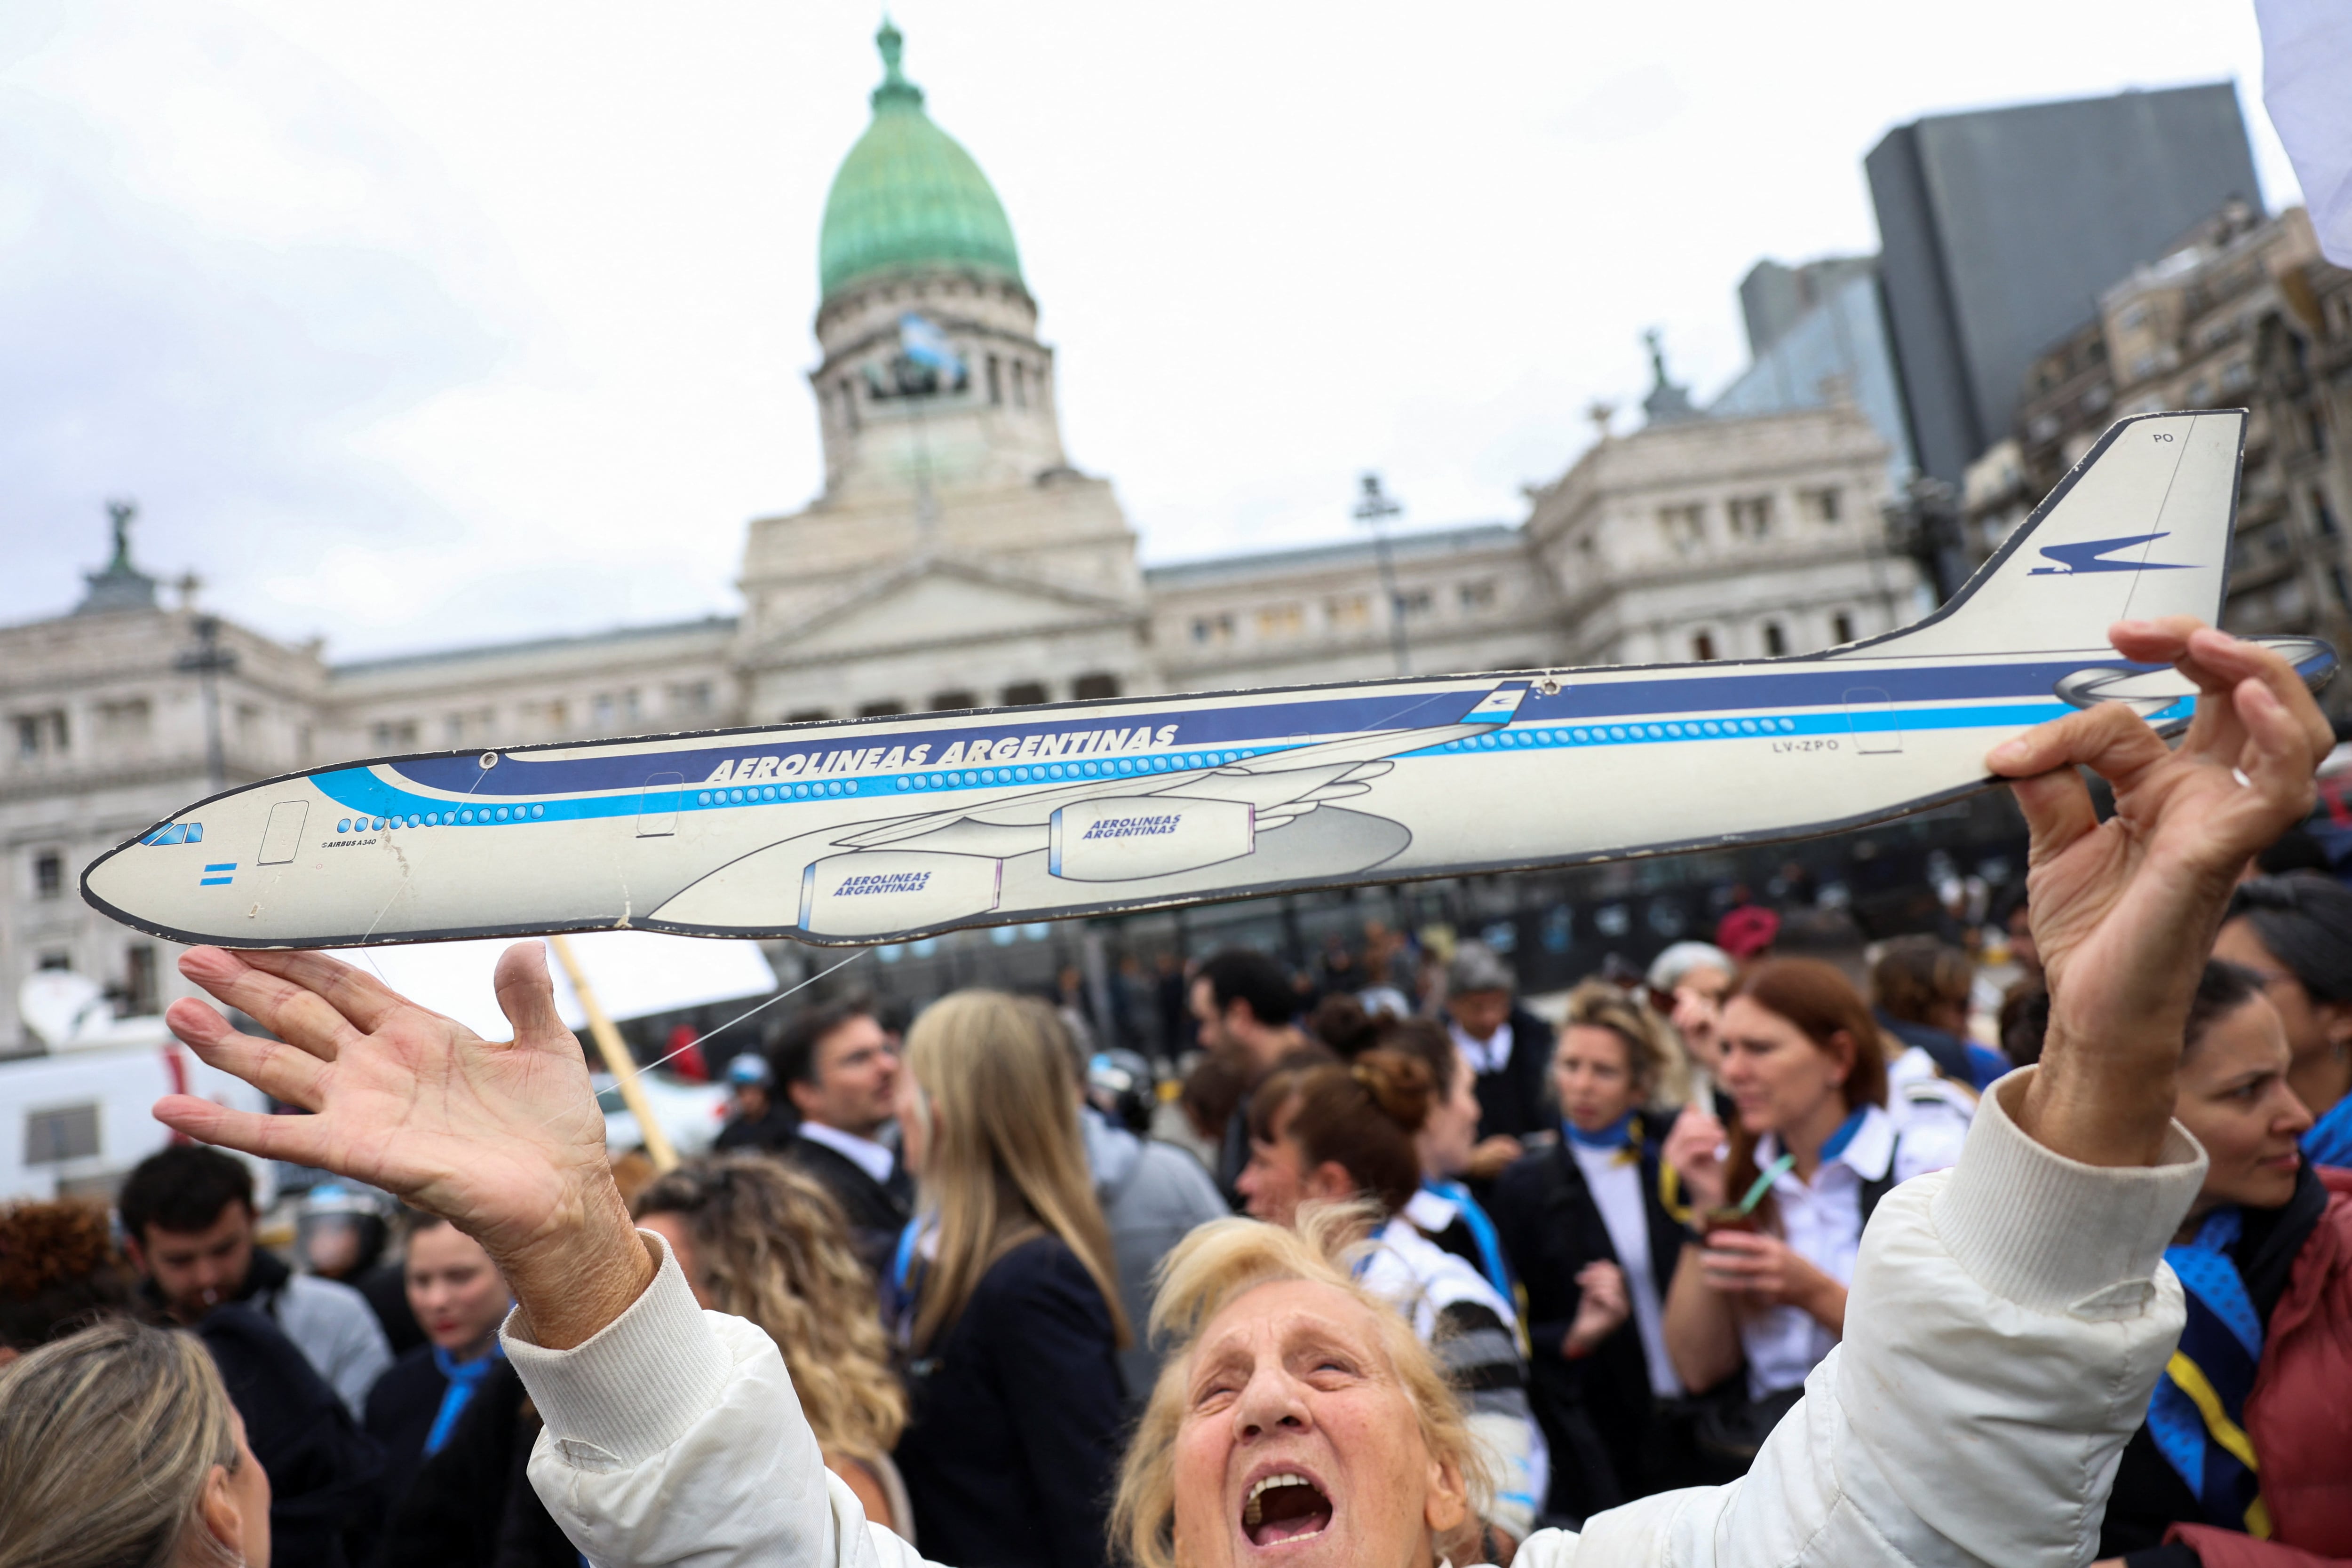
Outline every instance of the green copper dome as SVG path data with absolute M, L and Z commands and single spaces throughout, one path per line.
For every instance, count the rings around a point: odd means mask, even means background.
M 875 118 L 838 170 L 826 201 L 820 242 L 821 287 L 827 298 L 853 282 L 879 274 L 928 266 L 970 267 L 1021 280 L 1017 251 L 1005 211 L 983 173 L 963 147 L 932 122 L 924 110 L 922 91 L 900 74 L 901 36 L 887 19 L 876 38 L 886 66 L 886 79 L 871 95 Z

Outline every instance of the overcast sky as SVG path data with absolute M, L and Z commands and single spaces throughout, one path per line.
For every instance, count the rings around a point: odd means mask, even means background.
M 803 506 L 822 476 L 811 393 L 817 227 L 832 172 L 867 120 L 878 9 L 867 0 L 685 0 L 666 5 L 521 0 L 6 0 L 0 30 L 0 621 L 60 612 L 104 556 L 104 498 L 136 497 L 142 563 L 205 579 L 204 602 L 277 636 L 324 635 L 339 658 L 730 612 L 746 518 Z M 1924 113 L 2234 77 L 2273 207 L 2298 198 L 2259 100 L 2260 47 L 2246 0 L 1982 0 L 1965 7 L 1785 0 L 1777 5 L 1119 5 L 899 0 L 908 70 L 1004 199 L 1060 369 L 1065 437 L 1074 463 L 1113 479 L 1149 561 L 1342 537 L 1355 473 L 1381 469 L 1414 527 L 1519 517 L 1522 485 L 1557 476 L 1590 439 L 1589 402 L 1637 401 L 1647 378 L 1638 332 L 1662 326 L 1676 371 L 1711 394 L 1746 361 L 1733 288 L 1752 261 L 1875 248 L 1862 157 L 1887 128 Z

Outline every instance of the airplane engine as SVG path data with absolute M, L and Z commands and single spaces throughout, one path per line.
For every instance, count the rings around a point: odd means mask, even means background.
M 987 913 L 999 907 L 1003 862 L 993 858 L 930 852 L 876 851 L 833 855 L 808 864 L 802 876 L 799 928 L 814 936 L 843 937 L 883 936 Z
M 1192 870 L 1249 854 L 1255 849 L 1255 807 L 1244 802 L 1151 796 L 1083 801 L 1061 807 L 1050 818 L 1048 870 L 1055 877 L 1082 882 L 1113 882 Z

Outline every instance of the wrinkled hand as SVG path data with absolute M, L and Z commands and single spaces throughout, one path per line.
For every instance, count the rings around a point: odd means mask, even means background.
M 1473 1180 L 1492 1181 L 1524 1154 L 1524 1147 L 1518 1140 L 1507 1134 L 1495 1134 L 1478 1143 L 1471 1153 L 1465 1174 Z
M 2008 779 L 2031 827 L 2029 884 L 2032 929 L 2053 998 L 2047 1047 L 2019 1117 L 2025 1130 L 2056 1151 L 2096 1165 L 2144 1165 L 2158 1155 L 2169 1118 L 2187 1009 L 2231 886 L 2248 859 L 2310 810 L 2314 773 L 2333 736 L 2298 675 L 2277 653 L 2219 633 L 2189 617 L 2117 623 L 2109 633 L 2116 651 L 2138 662 L 2174 664 L 2200 689 L 2194 720 L 2176 750 L 2122 703 L 2102 705 L 2043 725 L 1994 749 L 1987 766 Z M 2101 823 L 2077 765 L 2089 767 L 2115 788 L 2116 812 Z
M 1630 1300 L 1622 1270 L 1615 1262 L 1600 1260 L 1587 1264 L 1574 1277 L 1581 1296 L 1562 1347 L 1563 1355 L 1571 1360 L 1585 1355 L 1621 1326 L 1630 1314 Z
M 1727 1178 L 1722 1153 L 1727 1136 L 1722 1124 L 1707 1111 L 1694 1103 L 1681 1111 L 1662 1148 L 1662 1158 L 1675 1168 L 1694 1207 L 1700 1210 L 1719 1207 L 1726 1202 Z
M 601 1119 L 580 1045 L 556 1013 L 542 944 L 512 946 L 499 959 L 494 985 L 516 1039 L 496 1043 L 403 998 L 368 974 L 320 953 L 193 948 L 179 961 L 183 974 L 221 1001 L 250 1014 L 279 1040 L 238 1034 L 215 1009 L 193 998 L 173 1002 L 165 1021 L 202 1060 L 310 1114 L 277 1116 L 237 1111 L 181 1094 L 159 1101 L 153 1113 L 169 1126 L 204 1142 L 326 1169 L 383 1189 L 445 1218 L 480 1241 L 508 1277 L 542 1343 L 557 1345 L 579 1322 L 610 1307 L 589 1333 L 634 1299 L 651 1271 L 609 1174 Z
M 1727 1294 L 1735 1294 L 1759 1305 L 1796 1305 L 1835 1329 L 1842 1323 L 1844 1288 L 1780 1239 L 1767 1234 L 1721 1230 L 1708 1236 L 1700 1258 L 1701 1275 L 1711 1288 Z

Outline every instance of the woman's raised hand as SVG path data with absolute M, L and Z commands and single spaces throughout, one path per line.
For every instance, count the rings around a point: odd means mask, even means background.
M 511 946 L 496 967 L 496 992 L 516 1038 L 495 1043 L 397 995 L 370 975 L 320 953 L 194 948 L 180 959 L 182 973 L 216 998 L 254 1017 L 278 1040 L 237 1033 L 215 1009 L 191 998 L 173 1003 L 166 1022 L 203 1060 L 310 1113 L 278 1117 L 236 1110 L 182 1094 L 157 1103 L 157 1119 L 199 1141 L 321 1168 L 385 1189 L 448 1220 L 480 1241 L 504 1270 L 541 1343 L 559 1349 L 580 1341 L 625 1309 L 651 1275 L 609 1173 L 602 1122 L 580 1045 L 557 1015 L 541 943 Z
M 1675 1168 L 1694 1207 L 1699 1210 L 1719 1207 L 1726 1202 L 1726 1176 L 1722 1153 L 1726 1134 L 1721 1122 L 1696 1103 L 1681 1111 L 1662 1148 L 1662 1158 Z
M 1987 766 L 2009 779 L 2032 830 L 2029 882 L 2033 934 L 2048 974 L 2053 1009 L 2042 1062 L 2019 1111 L 2019 1124 L 2051 1149 L 2093 1165 L 2147 1165 L 2158 1155 L 2170 1113 L 2188 1008 L 2231 889 L 2248 859 L 2311 810 L 2315 768 L 2332 745 L 2332 732 L 2294 670 L 2276 653 L 2178 617 L 2116 624 L 2109 637 L 2119 653 L 2140 663 L 2172 664 L 2200 687 L 2196 715 L 2181 744 L 2172 748 L 2123 703 L 2101 705 L 2037 727 L 1993 750 Z M 2088 767 L 2114 787 L 2116 810 L 2101 823 L 2077 767 Z
M 1598 1259 L 1582 1266 L 1574 1278 L 1580 1291 L 1579 1303 L 1560 1351 L 1568 1360 L 1584 1356 L 1624 1323 L 1631 1312 L 1630 1299 L 1622 1270 L 1616 1262 Z

